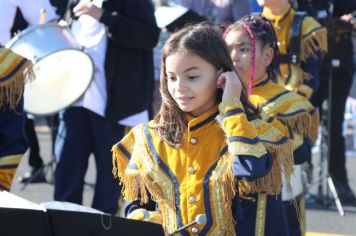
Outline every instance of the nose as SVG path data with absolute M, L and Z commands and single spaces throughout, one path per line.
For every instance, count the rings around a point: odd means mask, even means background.
M 186 83 L 183 78 L 179 78 L 178 76 L 176 83 L 176 87 L 177 91 L 185 91 L 187 90 Z
M 237 52 L 236 48 L 232 48 L 230 51 L 230 55 L 232 59 L 232 60 L 237 61 L 239 61 L 239 56 Z

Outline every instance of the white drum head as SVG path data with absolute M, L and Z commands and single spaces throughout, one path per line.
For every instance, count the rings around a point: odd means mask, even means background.
M 89 56 L 80 50 L 72 49 L 67 50 L 62 50 L 51 54 L 34 64 L 35 80 L 25 85 L 24 98 L 24 108 L 26 112 L 35 115 L 50 115 L 56 113 L 74 103 L 84 92 L 88 87 L 91 81 L 93 74 L 93 64 Z

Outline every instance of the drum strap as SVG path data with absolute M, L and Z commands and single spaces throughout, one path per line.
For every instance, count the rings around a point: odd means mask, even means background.
M 304 19 L 306 15 L 306 12 L 296 12 L 296 13 L 293 20 L 291 32 L 291 37 L 289 45 L 286 54 L 280 54 L 280 63 L 284 64 L 295 64 L 299 63 L 300 50 L 301 46 L 302 30 L 302 24 Z

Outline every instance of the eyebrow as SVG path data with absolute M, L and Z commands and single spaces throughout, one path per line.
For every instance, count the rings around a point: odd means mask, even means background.
M 251 45 L 249 43 L 244 41 L 242 41 L 235 43 L 235 42 L 231 45 L 228 46 L 238 46 L 238 47 L 246 45 Z
M 190 67 L 183 71 L 183 73 L 189 72 L 189 71 L 197 69 L 199 70 L 200 68 L 196 66 L 191 66 L 193 67 Z M 176 74 L 173 72 L 167 71 L 167 73 L 172 74 Z

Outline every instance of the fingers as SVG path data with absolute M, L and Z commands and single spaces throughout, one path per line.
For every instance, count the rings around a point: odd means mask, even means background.
M 98 20 L 100 19 L 103 13 L 103 10 L 95 5 L 91 2 L 83 2 L 85 3 L 80 3 L 76 6 L 74 7 L 73 11 L 76 17 L 78 17 L 85 14 L 90 16 Z
M 242 85 L 240 80 L 236 73 L 231 71 L 229 72 L 225 72 L 220 75 L 217 81 L 217 86 L 223 89 L 223 98 L 232 97 L 240 97 L 241 95 Z
M 226 79 L 224 75 L 222 74 L 218 77 L 217 82 L 217 87 L 223 89 L 225 88 Z

